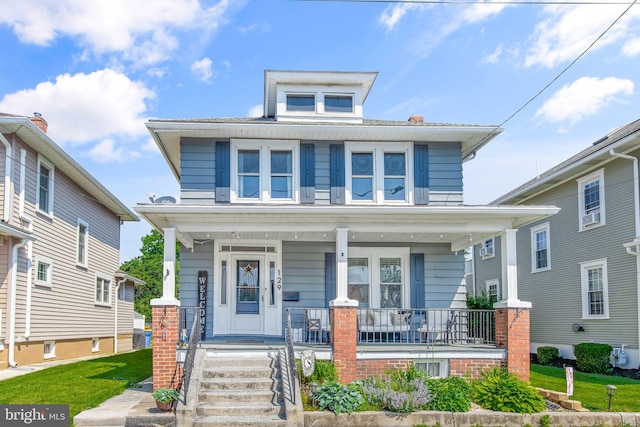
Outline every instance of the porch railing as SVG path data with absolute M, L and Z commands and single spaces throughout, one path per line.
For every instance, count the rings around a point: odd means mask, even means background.
M 493 310 L 447 309 L 358 308 L 357 313 L 357 342 L 362 344 L 366 343 L 447 345 L 454 344 L 495 344 L 495 315 Z M 296 308 L 288 310 L 287 317 L 290 321 L 291 335 L 293 343 L 316 344 L 329 344 L 331 335 L 329 308 Z
M 287 318 L 285 335 L 286 347 L 286 356 L 288 372 L 289 395 L 292 403 L 296 406 L 296 384 L 298 384 L 297 373 L 297 369 L 295 355 L 295 351 L 293 343 L 292 328 L 292 319 L 290 309 L 287 309 Z M 280 368 L 284 370 L 284 367 Z
M 201 339 L 200 325 L 198 321 L 198 309 L 194 307 L 180 307 L 179 312 L 180 326 L 179 333 L 180 337 L 178 347 L 180 348 L 186 346 L 186 354 L 184 363 L 182 369 L 182 385 L 184 402 L 186 405 L 189 384 L 194 365 L 196 351 L 199 346 Z

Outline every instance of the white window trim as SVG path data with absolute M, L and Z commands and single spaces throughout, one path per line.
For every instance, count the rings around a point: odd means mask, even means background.
M 439 374 L 436 378 L 445 378 L 449 376 L 449 359 L 416 359 L 413 363 L 420 364 L 439 364 Z
M 103 306 L 107 307 L 111 307 L 112 303 L 111 304 L 112 298 L 112 291 L 113 277 L 107 274 L 96 272 L 95 274 L 94 287 L 93 285 L 94 301 L 95 305 Z M 109 287 L 108 302 L 98 301 L 96 298 L 96 289 L 98 278 L 109 282 L 108 289 Z
M 90 232 L 89 223 L 79 218 L 77 219 L 76 238 L 76 265 L 84 268 L 88 267 L 89 245 L 89 240 Z M 86 227 L 84 247 L 84 262 L 82 263 L 78 262 L 79 256 L 80 255 L 79 250 L 80 226 L 82 225 Z
M 51 287 L 52 285 L 53 261 L 50 259 L 36 254 L 34 261 L 35 268 L 34 271 L 35 276 L 34 279 L 34 283 L 36 286 Z M 38 269 L 40 263 L 46 264 L 48 265 L 47 274 L 47 280 L 43 281 L 38 279 L 38 273 L 39 267 Z
M 55 351 L 55 347 L 56 345 L 55 341 L 44 341 L 43 346 L 44 355 L 44 359 L 51 359 L 56 357 Z M 46 347 L 50 345 L 50 350 L 47 354 L 46 350 Z
M 369 270 L 369 308 L 380 308 L 380 283 L 379 279 L 380 263 L 380 258 L 401 258 L 402 268 L 402 308 L 410 308 L 410 248 L 406 247 L 391 248 L 387 247 L 349 247 L 348 252 L 348 258 L 367 258 Z M 374 282 L 374 277 L 378 279 Z
M 500 284 L 500 280 L 497 278 L 493 279 L 487 280 L 485 282 L 485 290 L 486 288 L 487 295 L 491 295 L 490 291 L 490 287 L 494 285 L 496 286 L 496 299 L 497 301 L 501 301 L 502 297 L 502 292 Z
M 482 260 L 493 258 L 495 257 L 496 247 L 495 238 L 490 238 L 492 239 L 488 239 L 484 240 L 480 246 L 480 255 Z M 492 251 L 489 253 L 482 254 L 483 249 L 484 249 L 488 246 L 487 243 L 492 241 L 491 245 Z
M 237 140 L 231 139 L 231 161 L 230 170 L 231 180 L 230 187 L 231 203 L 254 203 L 259 202 L 264 203 L 295 204 L 299 203 L 300 193 L 300 168 L 299 141 L 250 140 Z M 259 199 L 250 199 L 238 197 L 238 152 L 241 150 L 258 150 L 260 153 L 260 195 Z M 270 153 L 273 151 L 292 151 L 292 199 L 271 198 L 271 188 Z
M 608 285 L 607 258 L 606 258 L 580 263 L 581 277 L 582 301 L 582 319 L 609 319 L 609 308 Z M 594 268 L 602 268 L 603 282 L 603 314 L 599 315 L 593 315 L 589 314 L 588 283 L 588 270 Z
M 363 116 L 362 102 L 363 98 L 362 87 L 357 85 L 312 85 L 279 84 L 277 90 L 277 99 L 276 114 L 279 121 L 306 120 L 326 121 L 324 120 L 335 121 L 345 120 L 352 121 L 360 121 Z M 324 102 L 325 95 L 352 96 L 352 112 L 339 112 L 325 111 Z M 287 110 L 287 95 L 311 95 L 315 96 L 315 111 L 291 111 Z
M 577 180 L 578 184 L 578 199 L 579 231 L 584 231 L 589 230 L 603 226 L 606 224 L 605 217 L 605 192 L 604 169 L 600 169 Z M 600 208 L 599 212 L 600 216 L 600 221 L 596 224 L 585 226 L 583 221 L 585 215 L 584 202 L 584 186 L 589 183 L 596 180 L 599 180 L 600 204 Z
M 53 217 L 54 211 L 54 199 L 55 177 L 55 169 L 54 165 L 41 155 L 38 155 L 37 163 L 36 184 L 36 208 L 39 213 L 44 214 L 50 217 Z M 40 189 L 41 165 L 43 165 L 50 170 L 49 185 L 48 209 L 47 211 L 40 209 Z
M 532 273 L 534 273 L 551 270 L 550 233 L 550 223 L 546 222 L 535 227 L 531 228 L 531 251 Z M 547 239 L 546 240 L 547 262 L 547 266 L 543 268 L 537 268 L 537 263 L 536 252 L 537 248 L 536 244 L 537 242 L 536 238 L 537 234 L 542 232 L 546 232 Z
M 414 184 L 413 179 L 413 144 L 399 142 L 391 144 L 375 145 L 370 142 L 349 142 L 345 144 L 345 185 L 346 203 L 356 205 L 412 205 Z M 353 152 L 369 152 L 373 153 L 374 164 L 373 177 L 373 187 L 374 192 L 372 201 L 352 200 L 352 171 L 351 156 Z M 405 168 L 406 177 L 405 192 L 405 200 L 384 200 L 384 153 L 399 153 L 401 152 L 405 154 L 406 167 Z
M 96 337 L 94 338 L 92 338 L 92 352 L 99 352 L 100 350 L 100 338 Z

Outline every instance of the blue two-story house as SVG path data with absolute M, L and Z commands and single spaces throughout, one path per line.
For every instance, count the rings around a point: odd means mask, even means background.
M 500 127 L 427 123 L 418 115 L 406 121 L 364 120 L 363 107 L 378 73 L 369 72 L 265 71 L 264 75 L 264 117 L 255 118 L 230 118 L 151 120 L 146 125 L 182 188 L 179 202 L 138 204 L 134 209 L 169 240 L 181 242 L 179 299 L 181 307 L 203 307 L 204 340 L 224 336 L 284 336 L 287 308 L 328 309 L 332 304 L 356 306 L 360 309 L 396 309 L 398 315 L 408 309 L 465 309 L 464 250 L 473 244 L 506 233 L 511 236 L 518 227 L 556 213 L 557 209 L 547 206 L 467 206 L 463 204 L 463 163 L 502 131 Z M 402 332 L 393 339 L 411 339 L 406 332 L 424 332 L 415 321 L 405 328 L 397 317 L 380 320 L 374 314 L 357 319 L 362 332 Z M 166 255 L 165 299 L 172 298 L 170 278 L 176 262 Z M 518 300 L 513 277 L 504 281 L 504 299 Z M 505 268 L 512 266 L 515 247 L 508 246 L 512 239 L 506 238 Z M 322 313 L 319 337 L 324 340 L 331 329 Z

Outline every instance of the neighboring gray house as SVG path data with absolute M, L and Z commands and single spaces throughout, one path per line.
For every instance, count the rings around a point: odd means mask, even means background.
M 472 241 L 485 239 L 557 212 L 551 206 L 495 207 L 463 205 L 463 164 L 502 130 L 494 126 L 459 125 L 426 123 L 417 115 L 406 121 L 365 120 L 362 107 L 378 73 L 369 72 L 264 71 L 264 116 L 260 118 L 151 120 L 147 126 L 181 187 L 180 203 L 164 198 L 151 204 L 138 204 L 134 209 L 166 237 L 180 242 L 180 306 L 187 307 L 203 306 L 204 339 L 233 335 L 284 336 L 286 308 L 317 308 L 326 311 L 317 327 L 329 332 L 327 307 L 335 300 L 362 308 L 402 310 L 412 308 L 465 308 L 464 251 Z M 410 329 L 394 316 L 393 323 L 359 321 L 361 329 L 403 332 L 405 340 Z M 169 253 L 165 261 L 169 278 L 175 264 Z M 206 283 L 205 292 L 198 290 L 198 283 Z
M 119 265 L 120 229 L 122 221 L 138 221 L 137 217 L 47 135 L 47 122 L 38 114 L 31 118 L 0 113 L 0 308 L 0 369 L 50 360 L 126 351 L 132 349 L 134 287 L 138 280 L 118 271 Z
M 640 248 L 640 213 L 638 189 L 638 157 L 640 153 L 640 119 L 622 127 L 598 140 L 581 152 L 494 201 L 493 205 L 553 204 L 561 208 L 560 213 L 548 219 L 538 221 L 520 229 L 517 234 L 518 276 L 519 296 L 533 303 L 531 314 L 531 351 L 535 352 L 538 346 L 549 345 L 558 347 L 564 357 L 573 358 L 573 345 L 584 342 L 598 342 L 611 344 L 617 353 L 624 351 L 624 356 L 613 359 L 617 365 L 635 369 L 639 366 Z M 501 242 L 498 237 L 474 246 L 473 282 L 476 294 L 483 290 L 499 295 L 503 287 L 501 280 Z

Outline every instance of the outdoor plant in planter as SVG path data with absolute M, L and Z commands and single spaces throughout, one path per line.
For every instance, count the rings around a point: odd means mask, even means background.
M 178 391 L 174 389 L 170 388 L 158 388 L 152 393 L 152 397 L 155 399 L 156 405 L 159 410 L 166 411 L 170 411 L 173 407 L 174 402 L 178 399 L 179 395 Z

